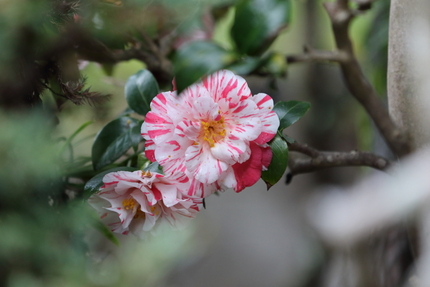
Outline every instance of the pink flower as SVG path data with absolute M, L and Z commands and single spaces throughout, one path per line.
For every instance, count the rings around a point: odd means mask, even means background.
M 89 198 L 89 202 L 99 213 L 100 216 L 113 232 L 124 234 L 132 233 L 142 236 L 148 231 L 152 231 L 154 227 L 165 220 L 173 226 L 178 228 L 185 224 L 189 219 L 194 218 L 197 213 L 200 209 L 202 204 L 202 199 L 189 197 L 183 194 L 185 190 L 188 190 L 189 183 L 185 182 L 180 182 L 170 177 L 166 177 L 160 174 L 141 171 L 132 172 L 122 171 L 110 173 L 104 176 L 103 180 L 104 184 L 98 193 Z
M 222 70 L 207 77 L 201 82 L 190 87 L 177 97 L 176 91 L 161 93 L 154 98 L 151 104 L 151 110 L 147 115 L 142 127 L 142 135 L 146 140 L 146 156 L 152 161 L 158 161 L 163 168 L 165 173 L 174 174 L 178 173 L 191 178 L 191 188 L 187 194 L 205 197 L 218 189 L 233 188 L 238 192 L 256 183 L 261 176 L 261 172 L 270 164 L 272 154 L 267 142 L 271 140 L 275 135 L 279 126 L 279 119 L 273 111 L 273 101 L 271 97 L 262 93 L 252 96 L 245 80 L 229 71 Z

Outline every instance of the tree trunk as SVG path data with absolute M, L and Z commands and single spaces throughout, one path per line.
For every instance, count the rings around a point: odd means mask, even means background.
M 429 117 L 424 116 L 428 113 L 428 105 L 421 96 L 423 89 L 428 81 L 430 73 L 430 68 L 428 59 L 430 51 L 428 48 L 430 40 L 430 25 L 428 9 L 429 4 L 427 0 L 391 0 L 388 59 L 388 77 L 387 82 L 388 98 L 390 113 L 395 122 L 409 132 L 413 142 L 414 149 L 421 147 L 430 141 L 430 130 L 428 126 L 423 125 Z
M 389 38 L 387 88 L 390 114 L 396 123 L 408 131 L 412 140 L 413 149 L 417 150 L 427 145 L 430 141 L 429 115 L 430 107 L 429 93 L 430 89 L 430 2 L 426 0 L 391 0 Z M 408 241 L 413 250 L 418 250 L 422 253 L 416 255 L 415 261 L 419 260 L 417 266 L 420 284 L 417 286 L 429 286 L 430 278 L 427 271 L 430 260 L 429 232 L 430 226 L 429 213 L 422 212 L 415 227 L 410 224 L 409 229 L 409 238 L 421 238 L 417 240 Z

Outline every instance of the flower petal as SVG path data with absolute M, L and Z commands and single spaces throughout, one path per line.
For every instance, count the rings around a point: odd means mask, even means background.
M 273 99 L 268 95 L 263 93 L 259 93 L 251 98 L 257 105 L 259 109 L 258 115 L 261 120 L 262 124 L 262 131 L 258 138 L 254 141 L 259 144 L 263 144 L 271 140 L 276 134 L 278 128 L 280 124 L 279 118 L 273 110 Z
M 214 158 L 211 153 L 203 149 L 201 145 L 197 144 L 198 145 L 191 145 L 187 150 L 185 156 L 185 164 L 188 170 L 194 178 L 203 183 L 208 184 L 215 182 L 219 177 L 221 173 L 227 169 L 228 165 L 221 161 Z
M 247 143 L 243 141 L 239 140 L 225 140 L 216 144 L 211 148 L 211 152 L 213 157 L 226 163 L 231 165 L 237 162 L 242 162 L 248 159 L 250 154 L 250 150 Z
M 232 107 L 236 106 L 238 103 L 250 97 L 251 93 L 247 84 L 245 80 L 241 77 L 236 75 L 230 71 L 226 70 L 222 70 L 215 73 L 204 78 L 202 82 L 203 86 L 207 89 L 208 93 L 213 96 L 216 103 L 221 99 L 226 99 L 230 103 Z
M 262 170 L 262 157 L 263 153 L 261 147 L 254 143 L 250 144 L 251 151 L 251 155 L 248 161 L 242 163 L 238 163 L 232 166 L 236 178 L 237 184 L 234 188 L 236 192 L 240 192 L 245 188 L 253 185 L 260 179 Z

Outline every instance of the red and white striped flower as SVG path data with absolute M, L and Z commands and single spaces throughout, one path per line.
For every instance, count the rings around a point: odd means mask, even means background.
M 98 212 L 103 221 L 107 224 L 112 231 L 116 233 L 126 234 L 130 231 L 136 235 L 143 236 L 145 232 L 152 231 L 154 227 L 164 221 L 166 221 L 174 227 L 179 228 L 186 224 L 188 220 L 195 217 L 202 205 L 202 199 L 190 197 L 183 194 L 188 190 L 189 183 L 180 182 L 175 179 L 153 172 L 139 171 L 132 172 L 124 171 L 113 172 L 104 176 L 103 181 L 104 185 L 100 189 L 98 193 L 89 198 L 89 202 Z
M 216 190 L 227 188 L 233 188 L 238 192 L 256 183 L 261 176 L 261 171 L 270 165 L 272 154 L 270 148 L 267 144 L 275 135 L 279 125 L 279 120 L 276 114 L 272 111 L 273 101 L 271 97 L 262 93 L 252 96 L 245 80 L 229 71 L 223 70 L 208 76 L 201 82 L 193 85 L 185 90 L 178 97 L 176 91 L 161 93 L 154 98 L 151 104 L 151 110 L 147 115 L 142 127 L 142 135 L 146 140 L 146 156 L 152 161 L 158 161 L 163 168 L 165 173 L 174 174 L 183 174 L 189 177 L 191 181 L 191 187 L 187 195 L 207 196 Z

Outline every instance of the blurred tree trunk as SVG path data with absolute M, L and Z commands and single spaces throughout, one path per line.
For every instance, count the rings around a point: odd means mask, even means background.
M 430 19 L 430 4 L 428 0 L 391 0 L 388 59 L 387 88 L 390 114 L 394 121 L 405 130 L 409 132 L 414 151 L 428 144 L 430 137 L 430 131 L 428 127 L 428 111 L 430 107 L 428 100 L 430 69 Z M 413 260 L 416 265 L 419 249 L 424 250 L 422 245 L 425 241 L 418 242 L 418 236 L 424 236 L 420 230 L 413 224 L 409 224 L 407 238 L 397 238 L 408 243 L 414 254 Z M 423 239 L 428 241 L 428 237 Z
M 415 150 L 428 142 L 429 136 L 429 132 L 428 128 L 422 126 L 422 118 L 426 112 L 420 97 L 420 91 L 423 84 L 422 74 L 417 66 L 416 50 L 423 48 L 419 38 L 426 35 L 421 34 L 414 28 L 425 29 L 429 28 L 428 14 L 425 6 L 428 5 L 428 0 L 392 0 L 390 16 L 388 74 L 387 83 L 390 114 L 397 124 L 409 131 Z

